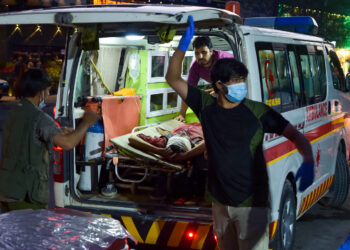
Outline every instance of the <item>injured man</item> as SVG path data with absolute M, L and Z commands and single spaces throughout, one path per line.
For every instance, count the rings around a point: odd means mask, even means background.
M 200 123 L 192 123 L 188 124 L 182 124 L 176 127 L 171 131 L 165 130 L 160 127 L 157 127 L 157 132 L 162 136 L 149 136 L 142 133 L 139 133 L 136 136 L 128 138 L 131 145 L 139 149 L 161 156 L 167 160 L 171 162 L 181 163 L 186 161 L 194 157 L 204 153 L 205 149 L 205 145 L 203 135 L 202 128 Z M 138 138 L 141 138 L 141 142 Z M 148 143 L 143 143 L 142 141 L 146 142 Z
M 203 157 L 205 150 L 205 146 L 201 123 L 195 123 L 185 124 L 181 122 L 172 120 L 179 124 L 169 129 L 165 129 L 166 125 L 155 127 L 157 136 L 151 135 L 146 133 L 138 132 L 129 137 L 129 142 L 132 146 L 148 153 L 154 154 L 166 161 L 180 164 L 189 171 L 184 172 L 180 171 L 172 175 L 171 187 L 167 190 L 167 174 L 164 172 L 159 172 L 154 182 L 154 190 L 149 197 L 154 200 L 158 200 L 171 199 L 175 198 L 174 205 L 195 205 L 197 199 L 203 200 L 204 195 L 207 171 L 207 164 Z

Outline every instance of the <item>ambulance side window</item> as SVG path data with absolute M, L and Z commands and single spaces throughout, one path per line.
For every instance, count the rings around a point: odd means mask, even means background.
M 285 48 L 286 46 L 282 44 L 260 43 L 256 44 L 260 76 L 261 81 L 263 102 L 270 106 L 278 112 L 282 112 L 290 110 L 294 108 L 295 104 L 298 100 L 298 96 L 296 95 L 292 85 L 292 73 L 289 65 L 287 52 Z
M 293 86 L 294 94 L 296 101 L 298 107 L 302 106 L 302 101 L 303 97 L 301 89 L 301 82 L 299 78 L 298 68 L 297 64 L 296 55 L 294 51 L 293 50 L 289 50 L 288 52 L 290 65 L 291 67 L 292 74 Z
M 309 58 L 308 50 L 306 46 L 296 46 L 296 47 L 299 57 L 298 57 L 300 65 L 301 71 L 304 94 L 306 98 L 306 105 L 309 105 L 315 103 L 315 92 L 313 78 L 313 73 L 311 69 L 311 66 L 312 62 L 310 56 Z
M 312 97 L 314 96 L 314 92 L 311 74 L 310 67 L 309 55 L 305 54 L 304 55 L 300 55 L 300 59 L 302 74 L 304 86 L 305 93 L 306 97 L 306 101 L 307 105 L 314 103 L 314 101 L 312 101 Z
M 326 98 L 326 94 L 327 86 L 326 77 L 325 62 L 322 50 L 317 50 L 316 54 L 317 64 L 317 69 L 318 83 L 316 88 L 316 92 L 320 95 L 320 99 L 323 100 Z
M 324 100 L 326 95 L 326 80 L 324 59 L 322 51 L 314 47 L 316 46 L 296 46 L 299 56 L 300 66 L 302 73 L 303 87 L 306 101 L 306 105 L 309 105 L 320 102 Z
M 311 55 L 309 55 L 310 63 L 311 75 L 313 86 L 314 94 L 315 96 L 320 94 L 319 85 L 318 68 L 316 60 L 316 56 L 313 54 Z
M 328 49 L 327 52 L 328 56 L 328 60 L 331 68 L 333 83 L 334 88 L 345 92 L 349 91 L 346 88 L 345 79 L 343 71 L 340 63 L 336 53 L 334 50 Z
M 264 49 L 260 48 L 262 49 L 258 49 L 258 56 L 260 76 L 263 94 L 263 102 L 270 106 L 277 111 L 281 112 L 281 102 L 280 98 L 276 98 L 276 90 L 279 89 L 279 84 L 275 64 L 275 56 L 272 49 Z
M 279 89 L 275 92 L 276 96 L 276 97 L 281 99 L 282 110 L 280 111 L 287 111 L 293 109 L 294 106 L 293 101 L 293 93 L 291 85 L 290 70 L 288 64 L 286 51 L 284 50 L 274 50 L 276 61 L 278 80 L 279 78 Z

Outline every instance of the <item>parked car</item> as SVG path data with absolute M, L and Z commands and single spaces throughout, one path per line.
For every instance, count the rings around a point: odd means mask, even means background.
M 9 89 L 9 85 L 7 81 L 2 79 L 0 79 L 0 99 L 3 97 L 1 96 L 8 95 Z

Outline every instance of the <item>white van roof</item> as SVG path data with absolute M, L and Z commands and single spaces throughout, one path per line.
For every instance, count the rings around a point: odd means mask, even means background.
M 0 14 L 0 25 L 23 24 L 52 24 L 67 25 L 97 23 L 116 23 L 120 22 L 125 23 L 131 22 L 142 23 L 147 22 L 173 24 L 185 24 L 189 15 L 193 16 L 195 22 L 202 21 L 210 21 L 215 20 L 222 24 L 222 26 L 228 25 L 234 22 L 241 23 L 241 18 L 234 13 L 226 10 L 207 7 L 172 5 L 155 5 L 150 4 L 146 5 L 112 5 L 90 6 L 85 6 L 67 7 L 47 9 L 39 9 L 15 12 L 4 13 Z
M 316 36 L 307 35 L 303 34 L 290 32 L 281 30 L 264 28 L 256 27 L 241 25 L 240 27 L 242 30 L 243 34 L 247 34 L 247 33 L 251 34 L 264 36 L 267 37 L 276 37 L 292 39 L 297 40 L 305 40 L 317 42 L 324 42 L 324 39 Z

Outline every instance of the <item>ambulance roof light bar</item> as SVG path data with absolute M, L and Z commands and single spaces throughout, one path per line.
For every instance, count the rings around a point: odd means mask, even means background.
M 314 18 L 307 16 L 295 16 L 291 17 L 261 17 L 245 18 L 242 23 L 245 25 L 258 27 L 269 28 L 287 31 L 299 33 L 312 35 L 316 35 L 318 31 L 318 25 Z

